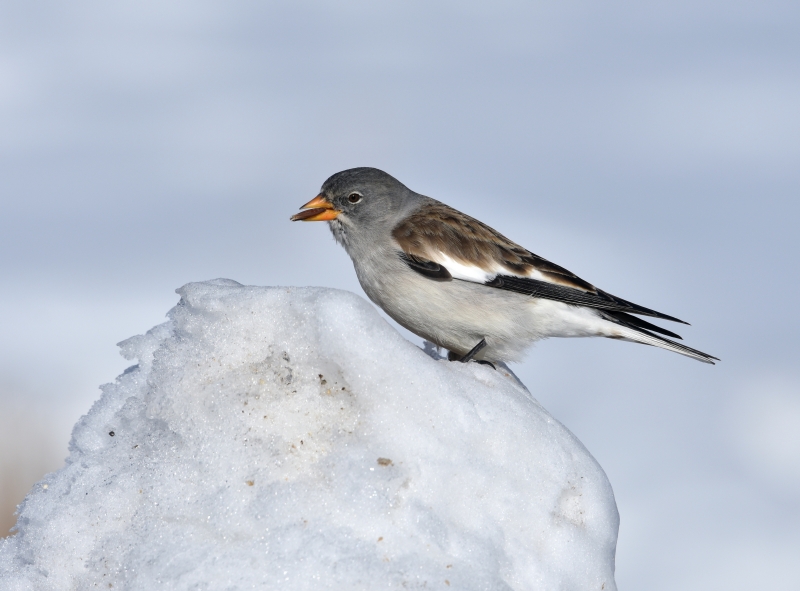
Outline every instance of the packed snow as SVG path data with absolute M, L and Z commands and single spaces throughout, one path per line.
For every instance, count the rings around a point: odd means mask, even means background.
M 506 368 L 449 362 L 404 340 L 362 297 L 331 289 L 247 287 L 226 279 L 185 285 L 167 323 L 120 343 L 123 356 L 139 361 L 114 382 L 75 427 L 67 465 L 38 483 L 20 508 L 17 534 L 0 543 L 0 579 L 3 589 L 305 589 L 613 590 L 618 517 L 612 490 L 601 468 L 578 440 L 547 413 Z

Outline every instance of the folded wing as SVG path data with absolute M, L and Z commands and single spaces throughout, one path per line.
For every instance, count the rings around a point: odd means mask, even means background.
M 489 287 L 511 291 L 534 297 L 615 312 L 648 316 L 688 324 L 676 318 L 619 298 L 601 290 L 567 270 L 530 252 L 481 222 L 441 203 L 432 200 L 407 218 L 393 230 L 393 236 L 401 248 L 400 256 L 414 271 L 439 280 L 455 279 L 481 283 Z M 679 338 L 675 334 L 645 322 L 648 329 Z

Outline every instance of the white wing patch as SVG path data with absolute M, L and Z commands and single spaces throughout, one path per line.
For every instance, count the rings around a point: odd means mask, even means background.
M 545 276 L 536 269 L 531 269 L 529 273 L 525 274 L 521 274 L 515 273 L 504 267 L 495 263 L 490 271 L 475 265 L 467 264 L 456 260 L 438 250 L 432 260 L 444 267 L 449 271 L 453 278 L 478 283 L 485 283 L 494 279 L 498 275 L 514 276 L 535 279 L 550 283 L 554 283 L 551 279 Z
M 489 272 L 475 265 L 465 264 L 454 259 L 438 250 L 434 262 L 438 263 L 444 267 L 449 271 L 453 278 L 478 283 L 484 283 L 495 278 L 498 272 Z

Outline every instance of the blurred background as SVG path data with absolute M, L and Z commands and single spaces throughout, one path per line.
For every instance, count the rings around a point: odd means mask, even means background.
M 693 322 L 680 330 L 686 343 L 723 359 L 715 368 L 654 348 L 604 340 L 556 340 L 539 343 L 515 370 L 545 407 L 578 436 L 608 472 L 621 514 L 616 576 L 621 589 L 796 589 L 800 571 L 800 316 L 797 312 L 800 194 L 800 4 L 786 1 L 556 2 L 139 2 L 2 2 L 0 10 L 0 528 L 4 535 L 14 523 L 14 508 L 35 481 L 64 463 L 72 425 L 126 366 L 114 343 L 158 325 L 178 299 L 173 290 L 186 282 L 223 277 L 254 285 L 322 285 L 362 293 L 349 260 L 323 224 L 290 224 L 288 219 L 333 172 L 356 166 L 381 167 L 409 186 L 483 220 L 514 240 L 616 295 Z

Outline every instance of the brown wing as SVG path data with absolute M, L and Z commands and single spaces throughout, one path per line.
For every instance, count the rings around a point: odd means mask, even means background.
M 539 278 L 549 282 L 590 293 L 597 293 L 597 289 L 568 270 L 530 252 L 483 223 L 444 204 L 433 200 L 409 216 L 393 230 L 393 237 L 407 254 L 429 260 L 435 260 L 435 251 L 441 252 L 453 259 L 469 265 L 473 265 L 492 273 L 498 272 L 498 267 L 506 270 L 512 275 L 524 277 L 541 274 Z
M 485 272 L 487 278 L 478 280 L 488 287 L 507 290 L 535 297 L 615 312 L 621 312 L 655 317 L 685 324 L 682 320 L 619 298 L 597 288 L 569 271 L 534 254 L 511 241 L 487 225 L 439 202 L 431 200 L 397 225 L 392 234 L 402 250 L 401 257 L 413 270 L 430 278 L 442 281 L 451 280 L 456 269 L 447 267 L 442 254 L 461 265 Z M 647 323 L 651 330 L 666 332 Z M 627 320 L 634 323 L 638 320 L 631 317 Z M 668 331 L 669 336 L 678 336 Z

